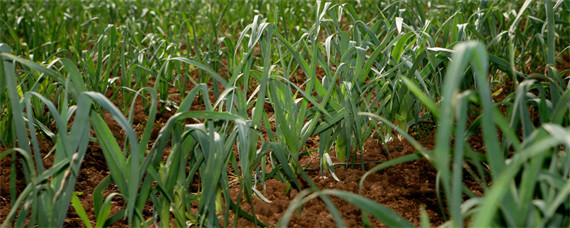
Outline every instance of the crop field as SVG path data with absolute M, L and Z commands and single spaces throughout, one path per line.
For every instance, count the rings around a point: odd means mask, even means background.
M 0 0 L 0 227 L 424 227 L 570 227 L 570 0 L 521 1 L 369 0 L 356 1 L 218 0 Z

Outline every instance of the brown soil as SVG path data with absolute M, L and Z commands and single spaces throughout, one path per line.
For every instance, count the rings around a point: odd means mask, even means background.
M 384 205 L 393 210 L 414 224 L 419 226 L 420 218 L 420 206 L 424 204 L 433 226 L 440 225 L 445 221 L 440 211 L 436 197 L 435 184 L 436 171 L 427 160 L 421 159 L 391 167 L 369 175 L 364 183 L 362 190 L 362 195 Z M 255 196 L 253 203 L 257 217 L 263 222 L 270 226 L 274 226 L 282 217 L 290 203 L 298 194 L 298 190 L 291 190 L 288 195 L 285 191 L 287 185 L 277 180 L 273 179 L 266 182 L 265 189 L 258 185 L 258 189 L 273 203 L 268 204 Z M 301 159 L 301 163 L 308 166 L 310 171 L 306 172 L 320 189 L 333 189 L 346 191 L 358 194 L 359 190 L 359 182 L 363 174 L 361 164 L 354 167 L 336 166 L 334 171 L 341 182 L 336 182 L 328 172 L 324 177 L 320 175 L 318 154 L 314 153 Z M 334 227 L 335 223 L 333 218 L 322 201 L 318 199 L 313 199 L 304 205 L 300 214 L 293 217 L 288 226 L 293 227 Z M 376 166 L 374 162 L 390 160 L 383 146 L 372 139 L 365 142 L 364 162 L 371 162 L 364 165 L 364 170 L 369 170 Z M 359 208 L 346 202 L 339 198 L 331 197 L 342 215 L 347 227 L 359 227 L 363 225 Z M 393 158 L 411 154 L 415 151 L 410 144 L 405 141 L 396 140 L 389 143 L 388 147 Z M 253 223 L 244 219 L 238 219 L 238 226 L 254 227 Z M 371 218 L 371 224 L 376 227 L 384 225 L 379 221 Z M 230 190 L 233 195 L 238 195 L 239 187 Z M 250 205 L 244 204 L 246 210 L 251 212 Z M 330 154 L 334 157 L 334 151 Z

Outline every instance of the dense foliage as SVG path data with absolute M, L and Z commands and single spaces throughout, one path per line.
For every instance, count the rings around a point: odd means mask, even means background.
M 392 161 L 390 165 L 421 158 L 427 158 L 438 171 L 442 192 L 441 201 L 450 216 L 447 225 L 484 227 L 493 226 L 570 226 L 570 92 L 568 88 L 570 41 L 570 1 L 346 1 L 341 2 L 236 0 L 124 1 L 39 1 L 1 0 L 0 6 L 0 127 L 0 159 L 21 160 L 27 185 L 17 196 L 14 165 L 11 183 L 12 212 L 1 226 L 62 226 L 71 202 L 87 225 L 109 225 L 125 216 L 132 227 L 155 221 L 164 221 L 161 226 L 196 224 L 212 227 L 221 226 L 218 211 L 228 223 L 230 210 L 239 212 L 240 203 L 262 194 L 252 187 L 274 177 L 302 191 L 301 178 L 310 185 L 290 207 L 280 224 L 286 226 L 290 217 L 305 199 L 320 197 L 342 227 L 343 222 L 329 196 L 341 197 L 390 226 L 412 225 L 381 204 L 355 194 L 333 190 L 320 191 L 307 176 L 298 160 L 309 137 L 319 136 L 319 154 L 323 171 L 334 172 L 329 153 L 333 149 L 339 160 L 351 163 L 358 162 L 357 152 L 363 150 L 363 142 L 374 135 L 383 143 L 402 136 L 416 147 L 417 153 Z M 96 221 L 89 221 L 74 194 L 76 179 L 90 142 L 99 143 L 111 174 L 101 182 L 94 193 Z M 425 121 L 437 122 L 437 136 L 434 150 L 428 150 L 409 135 Z M 146 123 L 138 128 L 133 127 L 134 105 L 137 98 L 145 104 Z M 239 179 L 244 194 L 238 203 L 230 200 L 228 186 L 231 175 Z M 44 167 L 39 144 L 43 140 L 54 142 L 50 154 L 54 160 L 52 167 Z M 157 137 L 151 137 L 156 116 L 167 111 L 176 112 L 161 129 Z M 483 196 L 476 196 L 463 186 L 465 175 L 475 179 L 485 191 Z M 115 214 L 110 214 L 110 201 L 116 194 L 126 201 L 126 207 Z M 123 129 L 124 135 L 113 135 L 104 117 L 107 113 Z M 152 219 L 145 218 L 141 212 L 149 200 L 157 212 Z M 474 148 L 467 142 L 481 132 L 484 148 Z M 104 198 L 102 190 L 113 182 L 119 191 Z M 200 192 L 189 191 L 196 176 L 201 180 Z M 192 103 L 202 103 L 205 110 L 191 110 Z M 199 202 L 198 212 L 191 212 L 193 202 Z M 388 167 L 383 163 L 369 173 Z

